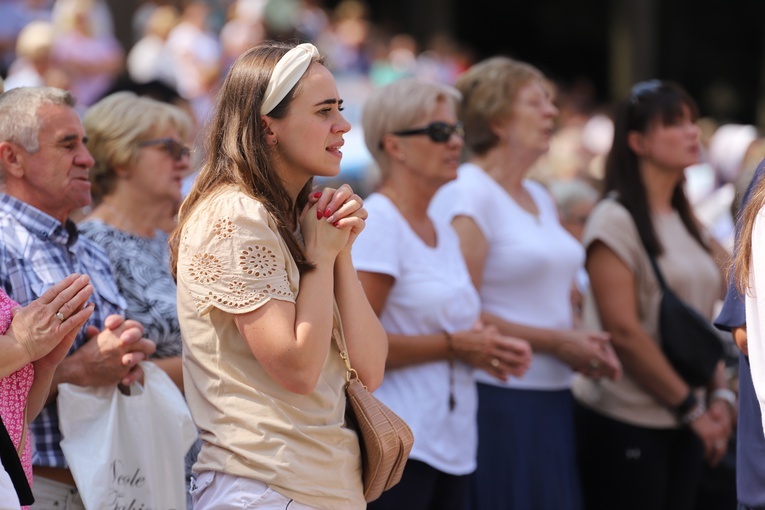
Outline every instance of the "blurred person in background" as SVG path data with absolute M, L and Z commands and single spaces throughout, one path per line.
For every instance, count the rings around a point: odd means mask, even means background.
M 152 10 L 146 24 L 145 31 L 140 38 L 129 51 L 126 62 L 126 68 L 131 78 L 138 83 L 145 83 L 155 80 L 161 81 L 171 87 L 177 88 L 175 62 L 167 46 L 167 40 L 171 30 L 175 27 L 179 19 L 178 9 L 169 5 L 162 5 Z
M 456 88 L 463 94 L 457 117 L 464 125 L 470 160 L 460 167 L 457 180 L 442 187 L 433 199 L 431 217 L 451 223 L 460 238 L 461 249 L 472 280 L 481 297 L 482 321 L 498 328 L 502 335 L 526 339 L 534 351 L 531 366 L 523 378 L 503 381 L 482 370 L 477 372 L 479 403 L 478 466 L 472 482 L 472 504 L 474 509 L 555 510 L 578 510 L 582 508 L 575 453 L 571 384 L 575 370 L 601 378 L 619 378 L 620 368 L 604 332 L 575 330 L 570 292 L 585 256 L 580 243 L 561 227 L 555 202 L 542 185 L 525 178 L 532 165 L 548 150 L 557 110 L 550 99 L 547 81 L 540 71 L 527 63 L 496 56 L 475 65 L 457 79 Z
M 431 199 L 440 186 L 456 178 L 463 141 L 456 110 L 460 94 L 452 87 L 414 79 L 403 79 L 373 91 L 365 103 L 362 121 L 367 146 L 381 168 L 383 179 L 377 191 L 368 196 L 364 204 L 370 214 L 365 231 L 353 246 L 353 261 L 366 294 L 388 335 L 388 354 L 385 379 L 375 394 L 405 420 L 413 430 L 415 442 L 401 482 L 368 505 L 369 509 L 458 510 L 468 508 L 468 475 L 475 470 L 477 441 L 477 396 L 472 367 L 483 368 L 499 380 L 521 376 L 528 367 L 532 352 L 525 341 L 505 337 L 493 326 L 480 325 L 481 304 L 462 257 L 458 239 L 447 223 L 433 221 L 427 211 Z
M 175 81 L 180 95 L 192 103 L 196 118 L 205 121 L 211 109 L 213 89 L 218 85 L 221 71 L 220 67 L 221 49 L 217 35 L 210 29 L 208 20 L 210 13 L 210 8 L 206 2 L 197 0 L 187 3 L 183 9 L 180 22 L 170 31 L 166 45 L 175 64 L 174 68 L 176 73 Z
M 52 17 L 51 10 L 52 0 L 7 0 L 0 2 L 0 40 L 0 76 L 7 76 L 10 66 L 18 56 L 15 52 L 18 37 L 24 27 L 34 21 L 41 21 L 50 22 Z
M 69 88 L 69 80 L 63 69 L 56 65 L 53 61 L 52 55 L 55 38 L 54 27 L 49 21 L 33 21 L 24 27 L 20 33 L 16 42 L 16 59 L 12 64 L 5 84 L 7 90 L 24 86 L 36 87 L 41 86 L 52 86 L 58 88 L 65 89 Z
M 89 108 L 83 121 L 88 137 L 87 147 L 96 161 L 89 174 L 94 205 L 89 215 L 77 226 L 82 234 L 104 249 L 110 261 L 116 282 L 127 303 L 126 315 L 143 323 L 145 336 L 156 343 L 156 351 L 151 360 L 168 374 L 180 390 L 184 390 L 181 364 L 182 342 L 177 313 L 175 281 L 170 271 L 168 237 L 162 227 L 174 220 L 181 200 L 181 180 L 189 172 L 190 151 L 186 145 L 193 128 L 192 118 L 180 108 L 129 92 L 118 92 L 104 98 Z M 198 444 L 186 458 L 187 483 L 199 448 Z
M 229 18 L 223 26 L 220 32 L 219 37 L 221 48 L 221 71 L 226 73 L 235 60 L 246 50 L 263 42 L 266 32 L 264 25 L 262 5 L 259 9 L 256 1 L 238 0 L 231 4 L 228 10 Z
M 576 239 L 582 243 L 584 227 L 589 216 L 599 197 L 597 190 L 580 176 L 576 178 L 563 180 L 559 179 L 549 182 L 547 186 L 557 205 L 561 225 Z M 575 323 L 578 327 L 582 324 L 584 299 L 589 285 L 589 280 L 583 263 L 577 272 L 576 280 L 572 287 L 571 296 L 575 317 Z
M 723 249 L 700 228 L 682 189 L 685 168 L 698 162 L 700 154 L 698 112 L 695 101 L 676 84 L 653 80 L 635 85 L 629 97 L 616 108 L 613 146 L 607 156 L 603 198 L 591 213 L 584 234 L 590 289 L 585 301 L 585 323 L 591 327 L 601 327 L 611 334 L 612 343 L 625 369 L 621 380 L 613 381 L 583 374 L 578 376 L 573 389 L 577 400 L 577 432 L 585 507 L 589 510 L 622 509 L 689 510 L 695 508 L 704 462 L 715 466 L 726 452 L 735 408 L 735 396 L 729 391 L 722 361 L 706 388 L 691 388 L 674 369 L 662 351 L 658 325 L 661 290 L 648 255 L 655 257 L 668 286 L 686 303 L 710 319 L 717 300 L 721 298 L 724 287 L 721 268 L 727 258 Z
M 97 24 L 95 15 L 98 11 L 93 0 L 71 0 L 70 4 L 60 17 L 54 20 L 56 35 L 53 47 L 53 57 L 55 62 L 64 69 L 69 79 L 69 88 L 81 106 L 89 106 L 99 99 L 111 86 L 124 67 L 124 52 L 121 45 L 113 35 L 107 31 L 101 32 L 97 29 Z

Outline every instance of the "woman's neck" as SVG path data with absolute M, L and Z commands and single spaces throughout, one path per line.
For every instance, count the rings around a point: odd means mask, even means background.
M 125 196 L 118 194 L 105 196 L 88 217 L 98 219 L 111 226 L 125 232 L 144 237 L 154 237 L 157 229 L 161 229 L 166 224 L 169 217 L 175 214 L 177 205 L 161 201 L 151 203 L 147 201 L 134 201 Z
M 438 241 L 435 228 L 428 214 L 428 208 L 432 198 L 439 187 L 435 184 L 430 186 L 417 179 L 410 179 L 403 177 L 395 178 L 393 173 L 383 183 L 377 191 L 387 197 L 395 206 L 414 232 L 428 246 L 435 247 Z
M 406 218 L 415 221 L 420 221 L 429 219 L 427 213 L 429 205 L 439 186 L 435 184 L 429 185 L 416 178 L 411 178 L 409 173 L 392 171 L 379 187 L 378 192 L 388 197 Z
M 475 155 L 471 157 L 470 162 L 480 167 L 499 184 L 510 193 L 522 189 L 524 180 L 526 176 L 538 157 L 521 150 L 509 151 L 506 146 L 498 146 L 481 155 Z
M 646 196 L 651 213 L 660 214 L 668 213 L 673 210 L 672 199 L 675 189 L 682 178 L 683 174 L 683 169 L 673 169 L 661 168 L 648 163 L 642 163 L 640 170 L 646 192 Z

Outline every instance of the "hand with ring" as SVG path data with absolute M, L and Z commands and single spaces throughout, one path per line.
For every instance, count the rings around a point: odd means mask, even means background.
M 8 375 L 28 362 L 35 362 L 37 369 L 44 369 L 56 366 L 67 354 L 77 335 L 93 312 L 94 304 L 86 304 L 94 290 L 87 275 L 72 274 L 56 284 L 38 298 L 25 307 L 15 307 L 12 311 L 12 322 L 6 334 L 24 353 L 22 365 L 14 368 L 4 366 L 0 367 L 0 376 Z
M 526 371 L 530 365 L 532 357 L 531 346 L 524 340 L 501 335 L 495 325 L 483 325 L 479 321 L 472 330 L 453 333 L 453 349 L 457 358 L 474 367 L 482 369 L 499 380 L 507 380 L 510 376 L 521 377 Z

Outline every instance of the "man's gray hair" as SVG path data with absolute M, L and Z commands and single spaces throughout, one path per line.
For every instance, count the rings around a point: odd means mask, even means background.
M 74 107 L 76 103 L 74 96 L 68 91 L 51 87 L 19 87 L 0 94 L 0 142 L 9 141 L 22 146 L 28 153 L 35 153 L 39 148 L 39 137 L 40 123 L 38 113 L 40 107 L 47 104 L 62 106 Z

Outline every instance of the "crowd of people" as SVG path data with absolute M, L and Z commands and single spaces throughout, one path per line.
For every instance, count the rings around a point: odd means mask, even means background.
M 596 108 L 526 62 L 499 55 L 476 61 L 445 38 L 421 53 L 411 36 L 378 33 L 360 0 L 344 0 L 331 12 L 315 1 L 142 2 L 133 19 L 135 45 L 126 49 L 117 42 L 108 5 L 101 0 L 16 0 L 2 5 L 10 22 L 0 35 L 6 91 L 0 95 L 0 339 L 3 353 L 0 365 L 0 508 L 84 509 L 76 470 L 65 457 L 56 398 L 60 383 L 122 391 L 143 380 L 143 362 L 158 365 L 182 392 L 199 433 L 196 443 L 176 463 L 186 476 L 186 508 L 490 510 L 749 509 L 765 507 L 765 468 L 761 467 L 765 373 L 761 319 L 765 301 L 758 298 L 765 182 L 760 179 L 765 143 L 752 125 L 713 125 L 679 83 L 655 80 L 637 83 L 612 111 Z M 358 434 L 346 419 L 346 363 L 349 359 L 363 384 L 411 426 L 415 441 L 401 481 L 373 502 L 364 501 Z M 718 328 L 727 352 L 703 386 L 686 381 L 662 349 L 659 270 L 675 294 Z

